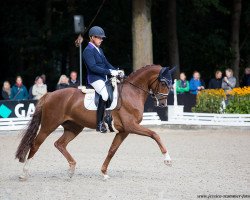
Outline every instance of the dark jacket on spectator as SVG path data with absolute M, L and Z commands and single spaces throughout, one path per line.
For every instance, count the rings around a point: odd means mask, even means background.
M 250 74 L 245 75 L 247 74 L 245 74 L 243 78 L 242 86 L 250 86 Z
M 78 87 L 80 84 L 79 80 L 76 80 L 74 83 L 71 79 L 69 82 L 69 87 L 78 88 Z
M 10 100 L 10 96 L 6 91 L 2 90 L 2 96 L 3 100 Z
M 56 88 L 57 90 L 67 88 L 69 87 L 69 84 L 64 83 L 60 83 L 59 85 L 58 83 Z
M 28 98 L 28 92 L 25 86 L 23 85 L 19 86 L 19 87 L 16 85 L 14 85 L 11 90 L 11 95 L 10 99 L 13 100 L 27 100 Z
M 218 79 L 214 78 L 210 80 L 209 85 L 209 89 L 217 89 L 221 88 L 222 84 L 222 79 Z
M 29 90 L 29 99 L 33 99 L 34 96 L 33 96 L 32 92 L 33 86 L 31 86 Z

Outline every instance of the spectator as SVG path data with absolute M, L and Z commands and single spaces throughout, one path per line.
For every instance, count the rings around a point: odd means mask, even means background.
M 69 87 L 69 80 L 67 76 L 65 75 L 61 75 L 61 76 L 58 82 L 56 90 L 57 88 L 57 90 L 67 88 Z
M 79 80 L 77 80 L 77 72 L 76 71 L 72 71 L 70 74 L 69 88 L 70 87 L 78 88 L 79 84 L 80 86 Z
M 222 83 L 222 89 L 226 90 L 224 91 L 229 91 L 233 89 L 236 85 L 236 79 L 237 78 L 233 77 L 233 70 L 229 68 L 227 70 L 226 68 L 225 74 L 226 72 L 226 76 L 223 78 Z
M 32 93 L 33 85 L 29 88 L 28 94 L 29 92 L 29 99 L 31 99 L 31 101 L 34 97 Z M 35 85 L 35 80 L 34 83 Z
M 47 75 L 43 74 L 40 76 L 43 81 L 44 84 L 46 84 L 46 76 Z
M 37 78 L 36 76 L 35 83 L 32 88 L 32 93 L 34 101 L 35 100 L 39 100 L 43 95 L 47 93 L 47 85 L 43 83 L 43 79 L 42 78 L 38 76 Z
M 13 100 L 27 100 L 29 95 L 28 96 L 28 92 L 25 86 L 23 85 L 21 76 L 17 76 L 16 78 L 16 82 L 14 86 L 12 87 L 11 91 L 11 95 L 10 99 Z
M 250 67 L 246 67 L 248 68 L 245 68 L 245 72 L 242 83 L 242 86 L 250 86 Z
M 222 87 L 222 72 L 219 70 L 218 69 L 215 73 L 215 78 L 211 79 L 209 83 L 209 89 L 218 89 Z
M 6 81 L 3 83 L 2 92 L 2 98 L 5 100 L 10 100 L 11 92 L 11 86 L 9 82 L 10 81 Z
M 186 92 L 189 92 L 189 81 L 186 80 L 186 76 L 184 72 L 180 73 L 180 81 L 179 79 L 176 83 L 176 90 L 177 94 L 182 94 Z
M 200 79 L 200 73 L 196 71 L 193 73 L 193 77 L 190 81 L 189 88 L 190 86 L 190 92 L 191 94 L 195 94 L 195 96 L 198 92 L 199 91 L 205 89 L 203 85 L 202 84 L 202 83 Z

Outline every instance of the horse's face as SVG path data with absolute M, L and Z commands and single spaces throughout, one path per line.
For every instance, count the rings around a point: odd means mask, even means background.
M 153 89 L 152 90 L 152 96 L 154 100 L 154 105 L 158 107 L 166 107 L 167 105 L 167 101 L 168 95 L 172 86 L 172 78 L 171 74 L 174 72 L 175 68 L 169 70 L 169 68 L 165 67 L 163 67 L 160 72 L 158 76 L 158 79 L 155 84 L 155 88 Z
M 161 107 L 166 107 L 167 105 L 167 101 L 169 90 L 168 86 L 163 82 L 159 82 L 158 80 L 158 85 L 157 94 L 156 92 L 153 99 L 154 101 L 154 106 Z

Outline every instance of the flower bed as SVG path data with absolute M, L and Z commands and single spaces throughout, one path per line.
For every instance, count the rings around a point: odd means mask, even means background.
M 193 112 L 204 113 L 223 113 L 246 114 L 250 114 L 250 87 L 244 87 L 242 88 L 234 88 L 234 89 L 230 91 L 225 93 L 224 90 L 220 89 L 210 89 L 204 90 L 199 92 L 197 96 L 197 102 L 195 108 L 194 106 L 192 110 Z

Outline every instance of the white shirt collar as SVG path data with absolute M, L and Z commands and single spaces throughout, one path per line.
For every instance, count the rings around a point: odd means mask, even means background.
M 94 43 L 90 42 L 89 43 L 96 48 L 99 53 L 100 53 L 100 50 L 99 49 Z

